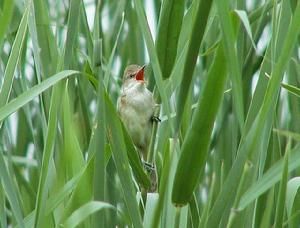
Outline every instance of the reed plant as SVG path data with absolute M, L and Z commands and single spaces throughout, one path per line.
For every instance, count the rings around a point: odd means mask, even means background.
M 299 227 L 300 221 L 300 45 L 300 2 L 296 0 L 254 0 L 250 1 L 220 0 L 69 0 L 58 1 L 44 0 L 0 0 L 0 223 L 0 227 L 190 227 Z M 116 110 L 116 104 L 125 67 L 130 64 L 146 65 L 146 78 L 158 104 L 161 122 L 154 126 L 148 160 L 154 163 L 157 170 L 158 188 L 156 193 L 147 193 L 139 190 L 148 188 L 151 180 L 143 167 L 135 147 Z

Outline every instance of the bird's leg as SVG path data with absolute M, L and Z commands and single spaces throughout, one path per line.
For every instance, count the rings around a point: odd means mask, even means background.
M 154 116 L 154 114 L 151 118 L 152 123 L 153 122 L 157 122 L 155 123 L 161 122 L 161 120 L 158 116 Z
M 159 113 L 160 108 L 160 104 L 155 104 L 155 110 L 156 110 L 151 118 L 152 123 L 153 122 L 157 122 L 155 123 L 161 122 L 161 120 L 158 116 L 157 117 L 155 113 Z
M 145 169 L 147 172 L 151 172 L 155 170 L 155 166 L 152 164 L 145 161 L 141 161 L 143 162 L 143 165 Z
M 144 168 L 148 174 L 150 178 L 151 182 L 151 185 L 149 189 L 148 188 L 148 192 L 156 192 L 157 190 L 157 176 L 155 166 L 156 165 L 143 161 L 143 164 Z

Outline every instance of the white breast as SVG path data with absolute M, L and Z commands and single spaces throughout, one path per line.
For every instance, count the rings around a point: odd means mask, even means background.
M 143 83 L 136 83 L 129 84 L 126 88 L 122 88 L 122 91 L 117 103 L 118 107 L 118 111 L 122 120 L 130 135 L 135 145 L 140 148 L 147 148 L 150 141 L 152 126 L 151 117 L 153 116 L 155 107 L 155 103 L 151 92 L 147 89 Z

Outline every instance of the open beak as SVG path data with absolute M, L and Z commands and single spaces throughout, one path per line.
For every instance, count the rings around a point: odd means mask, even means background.
M 135 75 L 136 80 L 140 81 L 144 81 L 144 70 L 146 66 L 145 64 L 144 66 L 142 66 L 140 70 L 136 73 L 136 77 Z

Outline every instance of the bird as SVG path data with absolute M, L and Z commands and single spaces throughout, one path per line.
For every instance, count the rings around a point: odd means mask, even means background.
M 145 65 L 141 66 L 133 64 L 126 67 L 123 75 L 123 79 L 120 94 L 117 101 L 117 110 L 122 121 L 140 155 L 141 159 L 146 162 L 152 131 L 153 121 L 158 120 L 154 115 L 156 104 L 151 91 L 147 89 L 146 82 L 144 77 Z

